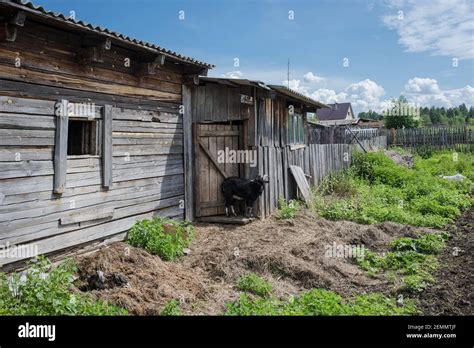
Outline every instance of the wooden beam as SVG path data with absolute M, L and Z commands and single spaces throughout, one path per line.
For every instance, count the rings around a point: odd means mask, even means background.
M 5 23 L 0 23 L 0 42 L 4 41 L 13 42 L 16 40 L 17 36 L 17 27 L 14 26 L 9 23 L 3 22 Z
M 183 84 L 190 85 L 200 86 L 199 85 L 200 81 L 199 79 L 199 75 L 193 74 L 189 75 L 185 75 L 184 78 Z
M 81 49 L 78 55 L 79 62 L 82 64 L 87 64 L 91 62 L 99 63 L 103 63 L 104 61 L 103 55 L 103 51 L 104 50 L 99 47 L 86 47 Z
M 69 119 L 67 113 L 60 113 L 57 115 L 56 132 L 55 141 L 54 164 L 54 182 L 53 191 L 57 194 L 61 194 L 65 192 L 66 186 L 67 160 L 68 129 L 68 123 Z M 67 100 L 60 100 L 59 102 L 63 105 L 63 110 L 67 110 Z
M 214 156 L 207 148 L 199 138 L 198 137 L 198 142 L 201 147 L 204 151 L 211 161 L 215 166 L 224 178 L 225 179 L 229 178 L 230 177 L 226 172 L 224 168 L 222 167 Z
M 151 61 L 143 62 L 138 70 L 138 74 L 142 76 L 151 75 L 155 75 L 156 71 L 159 67 L 164 65 L 166 57 L 162 54 L 157 54 L 159 55 L 154 56 Z
M 199 129 L 200 125 L 196 123 L 192 123 L 193 131 L 193 154 L 194 160 L 193 185 L 194 189 L 195 217 L 201 217 L 201 202 L 200 187 L 201 175 L 200 171 L 201 163 L 200 156 L 201 158 L 200 151 L 200 147 L 198 143 L 199 135 Z
M 112 45 L 111 38 L 107 37 L 103 37 L 93 36 L 87 35 L 89 36 L 84 36 L 81 41 L 81 46 L 84 47 L 97 47 L 104 50 L 110 50 Z
M 257 92 L 257 98 L 270 99 L 275 99 L 277 94 L 275 91 L 269 91 L 258 89 Z
M 82 47 L 78 55 L 79 62 L 82 64 L 86 64 L 91 62 L 102 63 L 104 62 L 104 52 L 111 50 L 111 39 L 107 37 L 108 38 L 101 38 L 87 36 L 83 38 L 81 43 Z
M 193 155 L 192 140 L 193 136 L 192 121 L 193 117 L 192 112 L 192 88 L 184 84 L 182 88 L 184 113 L 183 116 L 184 150 L 185 194 L 185 220 L 192 222 L 194 219 L 194 206 L 193 183 L 194 178 L 193 171 Z
M 25 23 L 26 17 L 26 11 L 16 11 L 12 16 L 0 21 L 0 42 L 2 41 L 15 42 L 18 34 L 18 28 L 23 27 Z
M 15 13 L 9 23 L 16 27 L 23 27 L 25 23 L 26 19 L 26 12 L 20 10 Z
M 112 186 L 113 182 L 113 175 L 112 171 L 113 165 L 113 160 L 112 137 L 112 119 L 113 121 L 112 106 L 110 105 L 105 105 L 103 109 L 103 130 L 102 134 L 103 138 L 102 143 L 102 148 L 103 182 L 102 186 L 108 189 Z

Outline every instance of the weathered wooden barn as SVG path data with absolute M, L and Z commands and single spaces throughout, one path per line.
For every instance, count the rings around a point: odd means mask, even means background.
M 0 268 L 9 269 L 28 258 L 28 250 L 52 256 L 93 249 L 122 239 L 137 220 L 159 215 L 179 219 L 211 221 L 225 212 L 219 185 L 226 176 L 253 178 L 257 175 L 268 176 L 269 182 L 257 203 L 256 212 L 263 219 L 277 210 L 279 198 L 292 199 L 299 195 L 289 166 L 300 166 L 313 186 L 329 173 L 349 166 L 353 145 L 341 143 L 322 144 L 306 117 L 326 105 L 282 86 L 268 85 L 258 81 L 206 77 L 212 66 L 180 54 L 54 13 L 20 0 L 0 1 Z M 23 247 L 26 253 L 5 253 L 13 247 Z
M 81 246 L 97 247 L 102 243 L 123 239 L 126 232 L 137 220 L 157 215 L 181 219 L 185 217 L 186 197 L 193 194 L 185 189 L 185 172 L 189 159 L 183 151 L 192 147 L 191 136 L 183 127 L 183 120 L 189 116 L 190 95 L 187 83 L 193 83 L 197 75 L 206 75 L 210 65 L 148 43 L 138 41 L 103 28 L 93 26 L 18 0 L 0 1 L 0 247 L 34 246 L 40 254 L 63 253 Z M 0 265 L 12 264 L 27 257 L 21 255 L 5 257 L 4 252 Z
M 315 153 L 309 149 L 306 114 L 327 106 L 283 86 L 267 85 L 261 82 L 238 79 L 200 77 L 191 89 L 192 113 L 192 123 L 186 127 L 193 128 L 194 151 L 191 153 L 193 166 L 188 167 L 187 177 L 190 190 L 194 188 L 194 203 L 188 198 L 189 210 L 194 207 L 194 217 L 206 221 L 217 221 L 214 217 L 224 214 L 224 201 L 219 187 L 225 177 L 235 176 L 253 178 L 258 174 L 268 176 L 269 182 L 258 203 L 257 211 L 261 217 L 269 216 L 277 207 L 279 198 L 291 199 L 296 198 L 297 190 L 296 185 L 289 171 L 289 165 L 298 165 L 304 169 L 306 174 L 311 175 L 309 160 Z M 232 152 L 236 157 L 231 157 Z

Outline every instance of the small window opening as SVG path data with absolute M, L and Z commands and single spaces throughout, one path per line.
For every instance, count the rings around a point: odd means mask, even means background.
M 69 120 L 68 131 L 68 144 L 67 153 L 69 156 L 90 155 L 98 155 L 97 136 L 97 121 Z

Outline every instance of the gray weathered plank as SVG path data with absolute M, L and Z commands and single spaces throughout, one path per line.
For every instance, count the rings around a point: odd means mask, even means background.
M 54 166 L 54 172 L 55 170 L 54 178 L 53 191 L 58 194 L 62 194 L 66 188 L 67 159 L 67 148 L 68 126 L 68 115 L 62 115 L 57 117 L 57 124 L 55 141 Z M 61 100 L 60 102 L 66 104 L 68 100 Z
M 102 167 L 103 181 L 102 186 L 106 188 L 111 188 L 113 181 L 113 159 L 112 136 L 112 128 L 113 118 L 112 109 L 111 105 L 105 105 L 103 109 L 103 120 L 102 122 L 103 126 L 102 137 L 103 137 L 102 144 Z

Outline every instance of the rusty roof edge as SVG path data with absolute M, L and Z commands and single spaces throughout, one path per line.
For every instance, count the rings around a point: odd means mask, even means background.
M 98 35 L 104 35 L 120 41 L 129 45 L 149 50 L 149 51 L 158 52 L 164 55 L 182 62 L 210 69 L 214 68 L 215 65 L 203 62 L 190 57 L 184 56 L 174 51 L 169 50 L 160 46 L 143 41 L 131 38 L 130 37 L 99 26 L 95 26 L 89 23 L 67 17 L 63 14 L 47 10 L 40 6 L 34 4 L 30 1 L 20 0 L 0 0 L 0 5 L 4 5 L 24 10 L 30 13 L 46 16 L 51 19 L 74 26 L 81 29 L 90 31 Z

